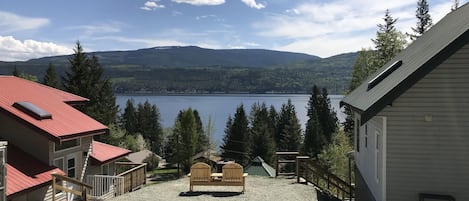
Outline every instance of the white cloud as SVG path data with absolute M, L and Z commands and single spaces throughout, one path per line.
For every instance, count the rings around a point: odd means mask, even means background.
M 104 34 L 117 33 L 121 32 L 121 27 L 124 24 L 116 22 L 112 22 L 110 23 L 103 24 L 85 25 L 80 25 L 64 28 L 67 30 L 75 30 L 80 31 L 83 33 L 81 35 L 87 36 L 91 36 L 99 34 Z
M 303 3 L 285 10 L 284 14 L 272 14 L 268 16 L 264 20 L 255 22 L 251 25 L 257 30 L 257 35 L 277 39 L 280 41 L 274 48 L 280 50 L 303 52 L 320 56 L 325 57 L 349 51 L 357 51 L 363 48 L 368 48 L 373 46 L 370 39 L 375 37 L 377 25 L 383 23 L 382 19 L 387 8 L 390 10 L 392 17 L 398 19 L 396 27 L 403 32 L 408 32 L 412 26 L 415 26 L 416 21 L 415 16 L 416 2 L 412 1 L 391 0 L 381 1 L 355 0 L 334 0 L 332 1 L 311 1 Z M 430 13 L 435 24 L 443 16 L 450 11 L 451 2 L 434 3 L 430 5 Z
M 210 14 L 212 15 L 208 15 L 196 16 L 196 20 L 200 20 L 210 18 L 216 18 L 216 15 Z
M 0 11 L 0 34 L 9 34 L 14 33 L 19 31 L 32 30 L 37 29 L 46 25 L 49 24 L 49 20 L 45 18 L 35 18 L 20 16 L 13 13 L 6 12 Z
M 240 0 L 247 5 L 252 8 L 258 9 L 262 9 L 265 8 L 265 5 L 260 3 L 258 3 L 254 0 Z
M 25 40 L 23 41 L 15 39 L 13 36 L 0 36 L 0 61 L 20 61 L 27 60 L 33 58 L 38 58 L 48 56 L 72 54 L 73 52 L 72 48 L 67 47 L 53 43 L 49 42 L 44 42 L 33 40 Z
M 165 8 L 165 6 L 160 4 L 156 3 L 158 1 L 148 1 L 144 3 L 144 6 L 140 7 L 140 9 L 150 11 L 160 8 Z
M 220 5 L 225 3 L 225 0 L 172 0 L 173 2 L 180 3 L 186 3 L 188 4 L 200 6 L 205 5 Z
M 93 38 L 96 40 L 110 40 L 119 42 L 133 44 L 137 43 L 142 45 L 138 45 L 139 47 L 143 46 L 144 47 L 167 46 L 184 46 L 188 45 L 188 44 L 175 40 L 170 39 L 164 40 L 159 40 L 147 38 L 134 38 L 130 37 L 112 36 L 106 36 L 102 37 Z

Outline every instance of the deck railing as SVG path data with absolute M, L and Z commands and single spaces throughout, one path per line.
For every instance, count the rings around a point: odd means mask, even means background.
M 276 162 L 275 166 L 276 172 L 276 176 L 283 175 L 295 175 L 294 169 L 295 165 L 294 164 L 296 163 L 295 159 L 299 154 L 299 152 L 295 152 L 294 151 L 290 152 L 276 152 Z
M 87 201 L 91 196 L 88 192 L 93 188 L 92 186 L 86 183 L 79 181 L 75 179 L 64 176 L 59 174 L 53 173 L 52 176 L 52 201 L 56 201 L 56 192 L 58 191 L 62 191 L 66 193 L 70 193 L 72 196 L 68 197 L 67 195 L 67 200 L 76 200 L 75 196 L 79 196 L 80 200 Z M 60 181 L 62 182 L 57 182 Z M 75 187 L 77 188 L 72 188 Z
M 122 167 L 126 167 L 123 172 L 116 175 L 116 176 L 123 177 L 124 179 L 124 192 L 129 192 L 142 187 L 142 186 L 146 184 L 146 163 L 140 164 L 124 162 L 116 162 L 116 169 L 122 169 Z
M 124 177 L 119 176 L 99 175 L 88 175 L 87 178 L 87 183 L 94 187 L 90 190 L 90 193 L 92 198 L 102 200 L 110 198 L 121 195 L 125 193 L 124 188 Z
M 298 156 L 296 159 L 296 168 L 297 182 L 301 183 L 300 182 L 300 178 L 304 179 L 306 183 L 310 182 L 323 191 L 328 193 L 339 199 L 343 200 L 347 199 L 352 200 L 355 194 L 355 190 L 354 186 L 343 180 L 337 176 L 331 173 L 326 169 L 322 167 L 309 157 L 305 156 Z

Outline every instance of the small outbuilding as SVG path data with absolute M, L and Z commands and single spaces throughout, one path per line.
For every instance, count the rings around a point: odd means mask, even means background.
M 275 177 L 276 170 L 268 164 L 259 156 L 258 156 L 252 160 L 251 163 L 246 166 L 245 171 L 247 173 L 250 175 L 255 175 L 264 176 Z

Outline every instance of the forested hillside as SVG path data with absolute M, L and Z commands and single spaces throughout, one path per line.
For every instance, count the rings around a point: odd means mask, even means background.
M 265 50 L 248 49 L 230 50 L 214 50 L 191 46 L 187 47 L 163 47 L 126 51 L 94 52 L 105 70 L 104 74 L 109 77 L 114 84 L 115 92 L 120 93 L 308 93 L 314 84 L 327 88 L 330 92 L 335 94 L 343 92 L 350 82 L 351 69 L 357 55 L 353 53 L 344 54 L 322 59 L 318 57 L 305 54 Z M 0 62 L 0 73 L 10 75 L 16 67 L 19 72 L 37 76 L 41 80 L 50 62 L 55 67 L 59 76 L 63 76 L 68 64 L 69 56 L 57 56 L 30 60 L 23 62 Z

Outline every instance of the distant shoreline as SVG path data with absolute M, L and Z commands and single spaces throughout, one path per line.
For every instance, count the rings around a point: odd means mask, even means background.
M 311 95 L 308 93 L 159 93 L 155 92 L 145 93 L 133 92 L 129 92 L 127 93 L 115 93 L 115 95 L 128 96 L 232 96 L 241 95 L 246 96 L 246 95 L 250 96 L 251 95 L 258 96 L 262 95 L 263 96 L 272 96 L 293 95 Z M 329 94 L 332 95 L 336 95 L 334 94 Z

